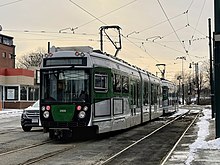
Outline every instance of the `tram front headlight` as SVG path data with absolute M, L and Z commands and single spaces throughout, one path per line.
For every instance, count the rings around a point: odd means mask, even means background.
M 49 118 L 49 112 L 48 111 L 44 111 L 43 115 L 44 117 L 45 118 Z
M 88 109 L 87 105 L 86 107 L 85 105 L 83 108 L 84 111 L 87 111 Z
M 81 119 L 85 118 L 86 114 L 84 111 L 80 111 L 78 115 L 79 118 Z
M 45 106 L 42 106 L 41 109 L 43 111 L 45 111 Z

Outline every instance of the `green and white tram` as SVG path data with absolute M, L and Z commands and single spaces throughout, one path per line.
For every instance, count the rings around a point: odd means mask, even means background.
M 49 131 L 50 137 L 54 137 L 56 135 L 62 135 L 65 130 L 72 132 L 76 129 L 90 128 L 97 133 L 101 133 L 119 130 L 128 128 L 156 118 L 163 114 L 162 99 L 162 84 L 160 79 L 152 74 L 139 68 L 132 66 L 126 62 L 113 56 L 98 51 L 94 51 L 91 47 L 58 47 L 53 49 L 49 57 L 43 59 L 43 65 L 40 71 L 41 75 L 41 80 L 40 84 L 41 88 L 40 111 L 40 117 L 42 125 L 45 129 Z
M 163 113 L 166 114 L 172 113 L 178 110 L 178 102 L 177 87 L 174 83 L 165 79 L 161 79 L 162 81 L 162 89 L 163 99 L 162 97 L 163 105 Z

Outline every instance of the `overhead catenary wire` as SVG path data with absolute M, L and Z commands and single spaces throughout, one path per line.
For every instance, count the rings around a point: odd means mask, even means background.
M 179 14 L 179 16 L 184 15 L 182 14 L 187 14 L 185 15 L 190 16 L 189 12 L 188 12 L 191 8 L 192 10 L 192 5 L 194 0 L 190 0 L 190 4 L 188 8 L 188 10 L 187 10 L 183 13 Z M 144 52 L 151 54 L 150 53 L 152 52 L 148 51 L 152 49 L 146 50 L 149 48 L 151 48 L 147 46 L 149 45 L 145 45 L 146 47 L 147 48 L 141 47 L 141 50 L 142 48 Z M 131 40 L 126 42 L 132 42 L 135 44 L 136 44 L 136 46 L 140 48 L 140 46 L 142 42 L 140 42 L 137 44 L 137 42 L 134 42 L 132 41 L 135 41 L 131 38 L 130 38 Z M 102 20 L 104 20 L 99 18 L 105 17 L 103 16 L 110 14 L 111 14 L 112 11 L 114 12 L 114 10 L 113 10 L 101 16 L 96 17 Z M 169 47 L 173 48 L 171 47 L 173 46 L 169 46 L 169 44 L 165 44 L 167 43 L 161 45 L 167 45 L 162 47 L 166 48 Z M 88 36 L 89 34 L 84 33 L 78 34 L 76 32 L 76 35 L 83 35 Z M 43 32 L 39 32 L 45 34 L 50 33 L 51 32 L 41 31 Z M 90 22 L 93 21 L 97 20 L 95 17 L 93 20 L 92 18 Z M 30 33 L 28 34 L 34 33 L 36 32 L 26 32 L 28 31 L 24 32 L 25 33 Z M 133 3 L 136 1 L 129 0 L 132 1 L 128 3 L 129 5 L 129 3 Z M 115 9 L 115 11 L 119 10 L 120 6 L 119 7 Z M 157 40 L 157 42 L 161 42 L 163 40 Z M 69 33 L 65 32 L 62 33 L 65 34 L 63 33 L 68 34 L 69 34 Z M 14 1 L 15 3 L 20 1 Z M 169 20 L 165 20 L 166 23 Z M 96 42 L 98 42 L 98 40 L 94 40 Z M 95 13 L 92 15 L 96 16 Z M 78 2 L 73 0 L 72 0 L 74 2 Z M 93 35 L 96 36 L 94 35 L 98 36 L 98 34 Z M 65 38 L 61 36 L 61 35 L 59 36 L 63 38 Z M 172 16 L 171 18 L 169 18 L 171 21 Z M 85 26 L 86 24 L 85 25 L 81 24 L 81 25 Z M 185 45 L 186 47 L 186 43 L 185 41 Z M 124 5 L 125 7 L 126 5 L 126 4 Z M 190 21 L 189 19 L 188 23 Z M 178 30 L 179 29 L 175 30 L 178 31 Z M 179 31 L 178 34 L 180 34 Z M 171 22 L 173 23 L 172 20 Z M 190 27 L 192 28 L 191 25 Z M 23 0 L 19 0 L 21 1 Z M 87 21 L 86 23 L 88 23 Z M 173 25 L 175 25 L 174 23 Z M 79 25 L 78 27 L 80 27 Z M 71 34 L 72 34 L 71 32 L 70 35 Z M 36 36 L 35 38 L 37 38 Z M 89 37 L 91 38 L 93 37 Z M 90 39 L 92 40 L 94 39 Z M 183 41 L 182 39 L 181 41 Z M 197 32 L 197 29 L 196 30 Z
M 182 43 L 178 35 L 171 22 L 167 14 L 166 13 L 166 12 L 163 7 L 159 0 L 156 1 L 160 4 L 159 5 L 161 8 L 163 12 L 169 23 L 177 38 L 184 49 L 187 54 L 188 52 L 185 47 Z
M 95 16 L 91 13 L 76 3 L 71 0 L 69 0 L 71 3 L 75 5 L 88 14 L 100 22 L 106 25 L 106 23 L 101 20 L 97 17 Z M 135 46 L 140 49 L 140 47 L 134 43 L 122 34 L 120 35 L 127 40 Z M 145 50 L 144 52 L 148 54 L 151 58 L 157 62 L 160 62 L 158 60 L 151 55 L 150 54 L 149 52 Z M 141 50 L 143 50 L 142 48 Z
M 127 33 L 127 37 L 128 37 L 133 34 L 139 34 L 145 31 L 156 27 L 162 24 L 167 22 L 169 20 L 165 19 L 167 20 L 164 20 L 149 27 L 143 29 L 139 31 L 134 31 L 128 34 Z M 174 19 L 183 15 L 187 13 L 185 12 L 182 13 L 168 19 L 170 20 Z
M 18 0 L 11 2 L 0 5 L 0 7 L 2 7 L 10 5 L 23 1 L 24 0 Z
M 192 29 L 194 29 L 193 33 L 191 37 L 191 40 L 193 40 L 195 33 L 197 30 L 198 25 L 202 14 L 203 13 L 206 1 L 207 0 L 204 0 L 203 3 L 200 13 L 198 19 L 196 23 L 196 27 L 194 28 Z M 188 50 L 190 49 L 191 45 L 189 45 Z M 191 27 L 192 27 L 192 26 L 191 25 Z
M 132 4 L 137 1 L 139 0 L 134 0 L 117 8 L 109 12 L 108 12 L 105 14 L 101 16 L 97 17 L 98 19 L 99 17 L 99 19 L 104 17 L 117 11 Z M 96 18 L 94 19 L 78 26 L 73 29 L 78 29 L 93 22 L 97 20 Z
M 186 12 L 187 16 L 187 23 L 189 26 L 189 14 L 190 8 L 191 8 L 194 1 L 195 0 L 192 0 Z
M 85 12 L 100 22 L 106 25 L 106 23 L 105 23 L 97 17 L 82 7 L 76 3 L 71 0 L 69 0 L 70 2 Z

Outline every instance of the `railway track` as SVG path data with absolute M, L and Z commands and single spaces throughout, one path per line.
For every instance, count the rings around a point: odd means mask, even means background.
M 0 135 L 1 135 L 13 132 L 16 132 L 22 129 L 20 128 L 11 128 L 6 130 L 0 131 Z
M 161 126 L 150 133 L 137 140 L 125 148 L 118 152 L 114 154 L 108 158 L 97 163 L 98 165 L 115 164 L 139 164 L 143 163 L 143 161 L 147 164 L 152 164 L 150 163 L 157 164 L 164 164 L 167 160 L 179 142 L 187 131 L 199 116 L 199 113 L 193 113 L 193 115 L 191 115 L 189 110 L 188 112 L 176 117 L 172 120 Z M 173 139 L 172 142 L 167 140 L 166 135 L 169 130 L 173 130 L 170 128 L 174 127 L 175 124 L 179 126 L 184 123 L 185 126 L 183 130 L 177 135 L 175 135 L 179 137 Z M 163 145 L 168 142 L 172 145 L 166 146 L 163 150 Z M 151 149 L 149 151 L 148 147 L 152 148 L 152 146 L 156 147 L 157 146 L 157 149 Z M 140 157 L 136 157 L 139 153 Z M 156 143 L 161 144 L 161 145 L 156 145 Z M 155 143 L 155 146 L 153 145 L 150 144 Z M 159 158 L 154 158 L 154 157 L 158 157 Z M 168 138 L 172 138 L 172 136 Z M 162 140 L 160 139 L 164 139 L 164 141 Z M 158 152 L 158 154 L 156 153 L 154 152 Z M 142 154 L 145 153 L 147 154 Z
M 43 142 L 31 145 L 16 149 L 1 153 L 0 152 L 0 157 L 6 155 L 17 152 L 22 151 L 36 147 L 42 145 L 46 144 L 52 141 L 50 140 Z
M 16 149 L 6 152 L 0 154 L 0 159 L 3 158 L 5 159 L 5 157 L 11 158 L 14 157 L 19 157 L 19 158 L 16 163 L 16 159 L 10 162 L 10 159 L 8 163 L 11 164 L 28 165 L 32 164 L 37 163 L 45 159 L 55 156 L 72 149 L 75 148 L 75 144 L 63 144 L 57 143 L 51 140 L 47 140 L 47 141 L 42 142 Z M 28 156 L 24 157 L 22 156 L 26 155 Z M 35 152 L 39 154 L 34 154 Z M 0 165 L 2 163 L 1 161 Z
M 52 157 L 56 155 L 58 155 L 62 153 L 70 150 L 74 148 L 75 146 L 76 145 L 73 145 L 66 147 L 62 149 L 55 151 L 44 154 L 38 157 L 33 158 L 26 161 L 22 163 L 19 163 L 19 165 L 28 165 L 36 163 L 48 158 Z
M 179 140 L 190 126 L 195 121 L 199 114 L 195 112 L 191 113 L 189 112 L 173 118 L 166 117 L 137 127 L 133 129 L 120 132 L 112 135 L 100 136 L 96 139 L 91 139 L 88 141 L 81 140 L 67 143 L 61 143 L 57 141 L 52 141 L 42 137 L 42 142 L 36 139 L 40 143 L 33 144 L 6 152 L 0 154 L 0 158 L 3 163 L 10 159 L 10 164 L 18 164 L 22 165 L 35 164 L 55 164 L 58 162 L 62 164 L 68 163 L 68 162 L 79 165 L 94 164 L 98 165 L 103 164 L 144 164 L 160 164 L 167 160 L 177 144 Z M 59 161 L 56 159 L 59 157 Z M 35 153 L 37 154 L 30 154 Z

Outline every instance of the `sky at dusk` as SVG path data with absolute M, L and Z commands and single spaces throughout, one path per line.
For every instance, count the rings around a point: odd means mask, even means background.
M 40 48 L 47 50 L 47 43 L 49 42 L 55 46 L 90 46 L 96 49 L 100 49 L 99 27 L 106 25 L 117 25 L 121 27 L 122 41 L 122 49 L 117 56 L 126 61 L 143 69 L 147 69 L 154 74 L 159 71 L 155 65 L 158 64 L 166 64 L 166 75 L 168 79 L 172 78 L 176 72 L 181 71 L 181 60 L 176 60 L 178 57 L 185 56 L 184 66 L 184 70 L 188 70 L 189 63 L 207 60 L 209 56 L 208 37 L 208 18 L 212 18 L 212 27 L 213 25 L 214 1 L 208 0 L 113 0 L 109 1 L 105 0 L 0 0 L 0 24 L 2 28 L 1 34 L 8 35 L 14 37 L 14 43 L 16 46 L 16 54 L 18 58 L 25 54 L 35 51 Z M 107 53 L 114 54 L 115 50 L 108 40 L 104 38 L 104 49 Z M 117 39 L 117 33 L 112 30 L 108 30 L 111 37 L 115 40 Z

